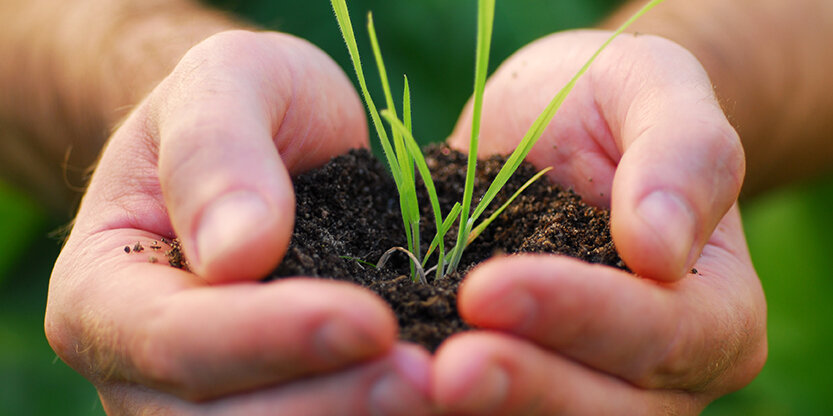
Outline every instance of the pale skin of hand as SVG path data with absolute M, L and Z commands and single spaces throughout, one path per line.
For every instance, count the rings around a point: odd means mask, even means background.
M 479 415 L 554 414 L 696 414 L 715 398 L 746 385 L 760 370 L 767 356 L 765 299 L 746 247 L 736 202 L 744 173 L 743 152 L 738 138 L 718 105 L 705 72 L 691 53 L 669 41 L 651 36 L 622 35 L 605 51 L 578 84 L 528 158 L 539 167 L 552 166 L 551 178 L 576 189 L 591 203 L 611 208 L 613 240 L 627 265 L 640 276 L 557 256 L 515 256 L 491 260 L 472 272 L 460 289 L 458 302 L 462 317 L 482 329 L 453 337 L 436 354 L 432 386 L 435 400 L 450 413 Z M 556 91 L 563 86 L 609 33 L 582 31 L 553 34 L 522 49 L 500 67 L 487 84 L 480 149 L 482 155 L 509 152 Z M 463 113 L 449 143 L 464 150 L 468 145 L 470 108 Z
M 719 68 L 721 63 L 732 62 L 736 62 L 733 60 L 726 60 L 716 59 L 722 56 L 733 56 L 741 48 L 737 48 L 736 45 L 729 45 L 728 50 L 724 51 L 724 55 L 709 56 L 708 52 L 714 52 L 711 47 L 718 44 L 724 44 L 725 42 L 717 42 L 716 40 L 734 39 L 738 43 L 743 44 L 746 38 L 742 36 L 726 36 L 725 29 L 725 25 L 718 24 L 718 19 L 712 19 L 715 15 L 721 18 L 725 21 L 733 21 L 737 15 L 736 13 L 719 13 L 715 14 L 710 7 L 706 7 L 705 3 L 717 3 L 729 8 L 739 8 L 744 12 L 761 10 L 766 11 L 769 9 L 762 7 L 765 3 L 771 7 L 779 7 L 777 11 L 767 14 L 770 16 L 782 17 L 792 11 L 805 10 L 807 15 L 794 20 L 802 23 L 799 25 L 778 25 L 777 27 L 790 28 L 775 36 L 768 37 L 761 35 L 760 31 L 769 32 L 772 26 L 760 25 L 755 26 L 756 31 L 750 31 L 748 26 L 731 26 L 741 33 L 745 33 L 751 38 L 768 39 L 765 43 L 766 49 L 776 62 L 782 61 L 781 52 L 785 49 L 779 42 L 790 39 L 789 34 L 799 34 L 805 32 L 793 30 L 797 27 L 809 30 L 829 30 L 833 25 L 817 24 L 807 24 L 808 18 L 823 19 L 826 15 L 829 21 L 830 13 L 822 13 L 820 9 L 826 8 L 830 7 L 828 2 L 820 2 L 812 0 L 800 1 L 805 6 L 797 7 L 792 3 L 787 3 L 776 0 L 772 0 L 748 2 L 722 2 L 718 0 L 705 0 L 701 2 L 688 4 L 693 9 L 691 11 L 701 13 L 682 13 L 678 16 L 672 14 L 670 18 L 655 13 L 644 18 L 638 24 L 644 24 L 645 27 L 651 28 L 651 22 L 659 22 L 660 26 L 666 25 L 666 30 L 660 32 L 673 38 L 679 38 L 675 34 L 680 30 L 688 29 L 690 25 L 681 25 L 679 17 L 684 16 L 691 16 L 691 20 L 697 21 L 703 17 L 699 14 L 705 14 L 708 20 L 716 23 L 713 25 L 703 25 L 703 20 L 699 20 L 694 26 L 698 28 L 711 29 L 712 36 L 708 42 L 702 42 L 700 48 L 692 47 L 710 71 L 714 68 Z M 741 243 L 742 237 L 739 230 L 740 225 L 730 218 L 737 215 L 735 208 L 731 208 L 726 216 L 715 216 L 713 212 L 709 211 L 712 215 L 708 218 L 713 218 L 715 222 L 719 221 L 717 228 L 718 231 L 723 230 L 726 236 L 726 240 L 733 242 L 734 245 L 727 244 L 724 246 L 735 250 L 738 265 L 743 265 L 743 267 L 737 267 L 732 270 L 744 269 L 747 273 L 737 272 L 737 275 L 746 276 L 749 278 L 741 279 L 740 287 L 730 288 L 737 292 L 744 288 L 746 289 L 744 298 L 748 300 L 754 300 L 751 307 L 741 308 L 739 312 L 731 316 L 742 318 L 746 316 L 745 312 L 751 310 L 757 310 L 756 314 L 749 322 L 744 323 L 750 326 L 750 328 L 747 346 L 759 346 L 756 348 L 737 349 L 745 354 L 737 354 L 740 358 L 735 362 L 746 362 L 748 365 L 735 365 L 732 370 L 722 371 L 718 371 L 719 375 L 714 378 L 708 389 L 708 394 L 699 394 L 700 397 L 693 401 L 695 408 L 701 404 L 703 400 L 711 395 L 717 394 L 721 391 L 727 391 L 745 383 L 743 381 L 735 382 L 731 380 L 744 380 L 757 371 L 754 363 L 762 361 L 762 356 L 765 355 L 765 345 L 761 347 L 761 342 L 760 330 L 761 320 L 764 313 L 762 301 L 755 287 L 757 282 L 751 282 L 749 276 L 755 275 L 745 258 L 745 249 Z M 797 104 L 805 103 L 809 103 L 807 108 L 800 108 L 796 107 L 796 103 L 789 103 L 790 108 L 799 108 L 792 113 L 800 115 L 804 118 L 798 123 L 785 123 L 785 128 L 773 129 L 768 126 L 760 128 L 761 131 L 767 131 L 778 130 L 784 146 L 767 146 L 758 142 L 756 134 L 744 134 L 744 141 L 754 145 L 749 147 L 754 151 L 757 149 L 771 149 L 767 152 L 760 150 L 754 154 L 759 156 L 755 158 L 750 150 L 750 167 L 754 166 L 771 166 L 778 173 L 777 177 L 789 179 L 782 173 L 796 171 L 796 169 L 782 169 L 778 163 L 773 162 L 784 158 L 788 155 L 787 159 L 796 159 L 792 156 L 797 152 L 803 152 L 812 155 L 812 158 L 804 157 L 799 165 L 802 166 L 807 166 L 807 170 L 817 170 L 816 166 L 822 166 L 826 165 L 826 161 L 822 160 L 832 153 L 823 151 L 819 151 L 819 145 L 823 145 L 830 142 L 826 140 L 808 140 L 807 138 L 813 138 L 820 137 L 825 138 L 829 136 L 825 134 L 808 134 L 800 128 L 803 126 L 805 130 L 817 131 L 821 132 L 830 130 L 826 130 L 816 125 L 832 118 L 823 116 L 819 117 L 809 115 L 815 110 L 829 111 L 833 106 L 825 105 L 818 105 L 814 100 L 799 100 L 796 98 Z M 813 33 L 814 36 L 805 36 L 801 42 L 792 43 L 786 42 L 790 51 L 795 51 L 808 52 L 799 54 L 799 58 L 790 62 L 794 64 L 802 64 L 797 66 L 811 69 L 810 75 L 803 73 L 795 78 L 808 86 L 799 90 L 806 94 L 811 94 L 826 97 L 833 97 L 833 95 L 826 93 L 829 89 L 819 87 L 829 85 L 829 78 L 825 69 L 829 65 L 820 64 L 820 62 L 830 62 L 830 57 L 829 48 L 825 48 L 825 40 L 830 38 L 818 33 Z M 101 283 L 94 282 L 92 278 L 82 278 L 80 273 L 74 273 L 75 279 L 57 279 L 53 284 L 53 289 L 60 289 L 61 296 L 54 295 L 55 291 L 52 291 L 51 300 L 51 313 L 55 313 L 55 302 L 62 303 L 66 306 L 67 299 L 54 300 L 57 298 L 64 297 L 70 298 L 70 302 L 76 302 L 80 305 L 86 304 L 79 292 L 85 290 L 89 285 Z M 102 77 L 98 72 L 90 71 L 80 63 L 93 62 L 100 62 L 102 55 L 97 49 L 90 50 L 88 54 L 79 54 L 79 49 L 76 44 L 72 47 L 63 48 L 66 51 L 71 52 L 72 56 L 64 64 L 57 66 L 57 68 L 66 69 L 68 65 L 76 69 L 72 74 L 89 74 L 99 85 L 103 80 L 107 81 L 107 77 Z M 76 323 L 77 320 L 70 319 L 72 315 L 58 316 L 52 314 L 47 321 L 47 327 L 50 332 L 50 339 L 57 343 L 62 342 L 70 343 L 72 340 L 67 333 L 78 329 L 80 324 Z M 741 90 L 743 85 L 737 81 L 747 81 L 754 84 L 758 82 L 758 77 L 747 75 L 749 74 L 756 75 L 755 71 L 750 72 L 742 71 L 713 71 L 716 73 L 720 72 L 726 74 L 742 75 L 729 80 L 725 82 L 720 82 L 720 77 L 715 78 L 715 82 L 723 86 L 722 92 L 730 91 L 730 96 L 734 95 L 737 101 L 741 103 L 739 107 L 750 108 L 752 107 L 742 105 L 749 100 L 744 100 L 743 94 L 735 94 L 732 90 L 734 85 L 741 85 Z M 158 398 L 164 396 L 154 396 L 155 392 L 152 390 L 144 390 L 142 394 L 139 394 L 138 389 L 134 388 L 128 383 L 120 383 L 113 382 L 110 385 L 109 393 L 103 390 L 102 395 L 109 398 L 116 397 L 114 392 L 118 391 L 123 403 L 127 403 L 127 397 L 145 397 L 143 404 L 152 402 L 149 398 L 154 397 Z M 31 94 L 25 82 L 19 82 L 29 79 L 33 79 L 37 80 L 39 85 L 46 80 L 55 79 L 68 81 L 66 85 L 75 86 L 86 85 L 77 79 L 72 77 L 56 77 L 43 76 L 39 77 L 28 77 L 20 78 L 8 84 L 27 91 L 20 96 L 25 97 L 48 97 L 50 101 L 46 107 L 50 108 L 52 98 L 52 94 Z M 148 67 L 153 68 L 166 67 L 153 59 L 147 59 L 147 56 L 141 56 L 141 60 L 128 62 L 123 67 L 113 66 L 122 69 L 118 71 L 112 71 L 110 67 L 105 66 L 103 73 L 114 73 L 119 74 L 118 81 L 121 81 L 125 72 L 124 69 L 131 69 L 141 67 L 143 62 Z M 105 329 L 111 334 L 115 334 L 110 329 L 106 329 L 114 319 L 111 317 L 102 320 L 102 316 L 113 311 L 109 309 L 99 314 L 88 312 L 88 327 Z M 106 118 L 112 114 L 118 114 L 112 108 L 127 108 L 124 103 L 132 103 L 135 101 L 129 100 L 112 99 L 110 100 L 103 100 L 102 108 L 106 111 L 102 111 Z M 100 231 L 98 230 L 91 230 L 93 226 L 93 216 L 99 215 L 98 208 L 101 208 L 90 202 L 85 203 L 87 220 L 79 222 L 86 225 L 87 229 L 86 234 L 91 235 L 92 231 Z M 12 94 L 5 95 L 12 99 L 8 100 L 10 108 L 24 110 L 22 115 L 27 116 L 38 115 L 42 113 L 29 108 L 22 107 L 18 104 L 29 102 L 29 100 L 14 99 L 17 95 Z M 34 2 L 18 2 L 31 5 L 33 10 L 44 11 L 54 11 L 59 17 L 58 21 L 66 21 L 65 17 L 69 15 L 56 7 L 51 3 L 45 6 L 37 4 Z M 38 25 L 32 25 L 27 19 L 16 19 L 26 24 L 19 24 L 17 28 L 24 27 L 28 29 L 23 35 L 22 39 L 33 38 L 30 32 L 39 33 L 51 33 L 50 31 L 40 30 Z M 783 106 L 772 105 L 772 100 L 767 99 L 765 100 L 754 100 L 756 104 L 762 102 L 767 104 L 766 108 L 776 108 L 776 112 L 768 112 L 765 118 L 769 120 L 783 120 L 777 115 L 782 115 L 782 110 Z M 80 368 L 90 364 L 88 358 L 80 357 L 82 354 L 69 353 L 61 356 L 70 356 L 77 357 L 73 365 L 82 370 L 84 374 L 90 374 L 86 367 Z M 466 292 L 467 288 L 462 294 L 464 313 L 473 320 L 477 319 L 477 313 L 466 312 L 466 310 L 476 309 L 477 304 L 464 301 L 471 296 Z M 92 21 L 79 23 L 79 27 L 90 28 L 94 22 L 108 19 L 100 19 L 101 15 L 101 7 L 95 7 L 96 14 L 92 15 Z M 664 289 L 662 293 L 665 298 L 672 298 L 669 294 L 671 289 L 682 287 L 683 285 L 679 283 L 672 283 L 669 285 L 654 285 L 651 287 L 659 287 Z M 70 266 L 79 268 L 88 266 L 80 261 L 69 261 L 65 259 L 59 266 L 65 267 L 61 271 L 67 271 Z M 778 65 L 770 65 L 771 61 L 765 60 L 760 62 L 755 61 L 751 67 L 755 69 L 766 69 L 768 68 L 777 69 Z M 704 238 L 703 244 L 705 244 L 704 257 L 697 261 L 702 262 L 706 253 L 710 252 L 710 247 L 720 247 L 712 243 L 719 233 L 715 233 L 707 242 Z M 73 321 L 66 331 L 57 330 L 53 325 L 63 322 L 58 320 L 48 320 L 52 318 Z M 100 358 L 108 358 L 105 362 L 119 358 L 121 353 L 112 351 L 105 348 L 103 354 Z M 3 66 L 3 70 L 8 69 L 21 68 L 25 69 L 34 68 L 50 68 L 46 65 L 16 65 Z M 746 126 L 758 126 L 759 124 L 751 121 L 734 113 L 734 120 L 739 120 L 739 124 Z M 154 31 L 141 31 L 141 33 L 161 33 L 166 42 L 170 43 L 169 39 L 181 39 L 181 36 L 166 36 L 167 31 L 152 30 Z M 131 120 L 139 118 L 139 121 L 134 121 L 133 130 L 136 131 L 147 127 L 145 126 L 136 127 L 135 124 L 140 124 L 149 120 L 147 115 L 142 117 L 134 115 Z M 598 187 L 605 188 L 600 183 L 599 177 L 594 176 L 594 181 L 596 185 L 590 187 L 587 183 L 581 184 L 581 178 L 575 182 L 576 187 L 584 186 L 590 188 Z M 156 224 L 156 228 L 163 229 L 170 229 L 177 224 L 177 221 L 172 221 L 173 225 L 166 223 L 171 222 L 166 220 Z M 79 231 L 74 238 L 76 243 L 68 246 L 68 250 L 71 249 L 77 252 L 82 249 L 88 249 L 79 246 Z M 69 108 L 78 108 L 89 109 L 91 104 L 80 100 L 80 104 L 76 102 Z M 43 126 L 48 124 L 41 121 L 35 123 L 27 119 L 21 124 L 27 126 Z M 596 198 L 600 203 L 607 204 L 606 198 L 600 195 L 596 197 L 593 196 L 593 188 L 588 195 L 591 199 Z M 5 38 L 9 40 L 8 44 L 15 45 L 25 44 L 14 37 L 6 36 Z M 130 87 L 125 90 L 139 93 L 142 97 L 146 92 L 141 88 Z M 157 78 L 151 69 L 151 73 L 148 77 L 150 82 L 145 83 L 151 85 L 156 84 Z M 165 406 L 173 406 L 173 403 L 183 404 L 170 396 L 166 396 L 172 400 L 168 402 L 158 401 L 154 403 L 169 403 Z M 122 171 L 123 180 L 135 183 L 131 189 L 136 189 L 136 184 L 142 181 L 127 178 Z M 772 183 L 770 179 L 757 173 L 756 177 L 760 176 L 764 178 L 755 182 L 759 184 L 766 183 Z M 157 194 L 155 199 L 141 199 L 140 202 L 155 201 L 151 205 L 159 201 L 163 198 Z M 84 3 L 94 3 L 98 5 L 105 4 L 113 4 L 118 3 L 110 1 L 98 2 L 90 0 Z M 56 195 L 61 194 L 53 187 L 47 192 L 43 193 L 47 195 Z M 800 140 L 803 142 L 812 142 L 812 145 L 804 146 L 796 146 L 793 144 Z M 62 155 L 66 146 L 55 146 L 58 150 L 52 153 Z M 776 77 L 765 77 L 767 86 L 777 84 L 771 81 Z M 65 126 L 58 126 L 55 131 L 60 132 L 71 131 Z M 114 187 L 122 185 L 113 180 L 114 185 L 97 185 L 98 189 L 109 186 Z M 180 52 L 176 49 L 169 52 L 171 56 L 179 57 Z M 97 146 L 87 146 L 90 154 L 95 153 Z M 99 333 L 93 331 L 86 336 L 94 339 Z M 702 273 L 705 269 L 706 265 L 699 264 L 695 264 Z M 471 279 L 469 287 L 476 288 L 473 282 L 477 282 L 479 278 Z M 714 311 L 713 315 L 718 317 L 722 309 L 718 307 Z M 679 3 L 667 2 L 667 6 L 676 5 L 681 6 L 687 3 Z M 173 26 L 179 28 L 181 21 L 175 18 Z M 652 399 L 656 398 L 655 394 L 645 394 L 645 398 Z M 185 15 L 191 19 L 194 15 L 193 11 L 188 11 Z M 781 88 L 770 88 L 779 93 L 774 95 L 780 97 Z M 90 267 L 91 270 L 97 270 L 97 273 L 101 274 L 100 266 L 98 267 Z M 85 39 L 91 37 L 87 30 L 83 31 Z M 126 160 L 124 164 L 136 164 L 135 160 Z M 673 404 L 680 401 L 673 397 L 673 400 L 669 399 L 668 402 Z M 755 53 L 744 54 L 744 56 L 758 56 L 761 54 Z M 121 310 L 126 310 L 126 305 L 116 305 Z M 119 27 L 133 28 L 133 25 L 121 25 L 120 23 Z M 134 266 L 144 269 L 148 265 L 142 264 Z M 199 392 L 195 393 L 188 393 L 192 396 L 200 396 Z M 148 238 L 155 237 L 157 233 L 147 235 Z M 694 157 L 687 157 L 685 161 L 690 162 Z M 164 57 L 159 61 L 168 62 L 167 57 Z M 16 2 L 3 2 L 4 6 L 8 3 L 14 5 Z M 83 134 L 79 137 L 90 137 L 90 134 Z M 68 348 L 79 348 L 79 345 L 72 345 Z M 179 388 L 187 390 L 187 386 L 180 385 Z M 127 135 L 124 130 L 120 130 L 122 136 Z M 794 137 L 789 135 L 790 132 L 797 132 Z M 48 120 L 55 120 L 57 117 L 47 117 Z M 159 137 L 149 142 L 159 142 Z M 708 297 L 708 302 L 713 302 L 716 300 Z M 99 299 L 106 296 L 103 294 L 98 294 Z M 161 3 L 165 4 L 170 4 L 175 2 L 170 1 Z M 75 7 L 66 2 L 66 6 L 73 8 Z M 9 75 L 2 73 L 0 79 Z M 211 273 L 212 268 L 208 265 L 207 270 Z M 692 245 L 698 247 L 701 243 L 698 242 Z M 500 325 L 493 325 L 494 328 L 500 329 Z M 539 345 L 547 346 L 545 342 L 540 342 Z M 6 13 L 3 15 L 13 16 L 13 13 Z M 147 154 L 147 149 L 143 149 L 143 153 L 139 154 Z M 135 175 L 135 171 L 131 171 L 128 175 Z M 98 179 L 97 183 L 102 183 L 104 179 Z M 682 293 L 678 297 L 683 298 L 686 293 Z M 60 39 L 65 41 L 68 36 L 64 36 Z M 152 5 L 148 7 L 158 8 L 158 5 Z M 51 27 L 54 25 L 48 24 L 42 27 Z M 731 268 L 726 266 L 721 270 L 727 270 Z M 638 153 L 632 150 L 628 154 L 633 154 Z M 216 25 L 213 23 L 206 25 L 212 27 Z M 125 54 L 122 56 L 135 56 L 132 54 Z M 666 280 L 676 280 L 673 276 Z M 89 56 L 91 59 L 78 59 Z M 754 169 L 755 172 L 760 172 L 762 169 Z M 103 385 L 100 378 L 98 386 Z M 119 256 L 112 259 L 122 260 Z M 186 39 L 185 44 L 192 45 Z M 817 123 L 808 123 L 808 119 Z M 109 160 L 113 160 L 114 156 L 109 156 Z M 472 293 L 476 293 L 475 289 L 470 289 Z M 806 4 L 813 4 L 813 7 L 806 6 Z M 137 263 L 144 263 L 145 258 Z M 807 42 L 814 39 L 816 43 Z M 250 268 L 256 268 L 260 266 L 254 265 Z M 666 267 L 661 265 L 658 269 L 662 269 Z M 144 189 L 148 185 L 140 185 Z M 803 46 L 796 49 L 795 45 Z M 760 184 L 756 189 L 763 188 Z M 518 109 L 523 111 L 523 105 Z M 481 279 L 487 281 L 487 276 Z M 661 8 L 658 8 L 654 11 L 658 12 Z M 187 225 L 180 225 L 180 227 L 187 227 Z M 725 321 L 731 323 L 730 318 Z M 94 42 L 90 45 L 99 45 Z M 611 185 L 612 190 L 617 188 Z M 659 309 L 664 312 L 668 309 Z M 677 259 L 681 264 L 682 262 L 678 257 Z M 751 136 L 754 141 L 749 141 Z M 685 167 L 685 162 L 680 164 Z M 448 395 L 458 394 L 453 392 Z M 821 46 L 815 44 L 821 42 Z M 811 63 L 808 65 L 802 65 L 805 63 Z M 94 127 L 91 131 L 97 131 Z M 289 162 L 287 168 L 291 168 Z M 622 235 L 621 229 L 618 235 Z M 618 237 L 621 241 L 624 237 Z M 636 252 L 638 256 L 638 250 L 632 250 Z M 630 377 L 625 379 L 632 381 Z M 766 156 L 774 156 L 774 157 L 767 158 Z M 17 62 L 15 61 L 8 61 L 11 63 Z M 613 183 L 611 179 L 607 182 Z M 705 227 L 702 229 L 709 229 L 709 227 Z M 130 202 L 123 202 L 124 205 Z M 650 264 L 651 260 L 645 263 Z M 544 356 L 551 358 L 551 355 Z M 104 34 L 114 34 L 108 32 Z M 115 163 L 120 163 L 123 161 L 118 161 Z M 135 241 L 130 241 L 127 243 L 132 243 Z M 726 272 L 726 276 L 731 275 Z M 683 278 L 683 282 L 688 281 Z M 72 292 L 67 295 L 67 291 Z M 723 305 L 724 310 L 727 305 Z M 6 29 L 10 26 L 5 25 Z M 82 33 L 80 30 L 75 32 Z M 57 182 L 54 180 L 49 183 Z M 627 230 L 623 233 L 628 234 Z M 763 347 L 764 352 L 760 351 Z M 110 403 L 114 402 L 111 398 Z M 531 110 L 529 114 L 534 113 Z M 467 305 L 475 305 L 475 306 L 465 306 Z M 638 386 L 640 383 L 634 383 Z M 652 20 L 653 16 L 657 17 Z M 638 30 L 643 31 L 640 27 Z M 128 123 L 125 128 L 129 127 Z M 760 156 L 763 152 L 764 156 Z M 534 260 L 538 264 L 538 260 Z M 449 345 L 457 345 L 453 343 Z M 781 102 L 776 100 L 776 103 Z M 77 154 L 77 149 L 74 154 Z M 49 137 L 54 136 L 50 134 Z M 450 396 L 443 396 L 447 398 Z
M 356 286 L 323 280 L 289 279 L 268 283 L 257 282 L 281 260 L 292 230 L 295 204 L 289 175 L 311 168 L 350 148 L 366 145 L 367 132 L 360 102 L 342 71 L 316 47 L 287 35 L 238 31 L 216 34 L 190 50 L 166 79 L 137 107 L 111 137 L 81 205 L 74 227 L 51 276 L 45 327 L 49 342 L 61 358 L 95 384 L 107 412 L 113 414 L 257 415 L 278 413 L 313 415 L 421 414 L 428 411 L 430 359 L 425 350 L 396 341 L 396 321 L 385 302 Z M 149 248 L 149 242 L 180 236 L 194 274 L 169 267 L 161 254 Z M 145 242 L 144 252 L 126 254 L 123 247 Z M 160 263 L 150 263 L 150 256 L 159 256 Z

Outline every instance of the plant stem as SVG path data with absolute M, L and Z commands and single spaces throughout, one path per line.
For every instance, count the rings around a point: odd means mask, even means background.
M 454 272 L 458 266 L 471 229 L 470 213 L 476 169 L 483 97 L 488 69 L 490 48 L 494 16 L 495 0 L 479 0 L 478 5 L 478 22 L 475 73 L 473 113 L 466 179 L 465 183 L 461 215 L 457 239 L 447 272 Z

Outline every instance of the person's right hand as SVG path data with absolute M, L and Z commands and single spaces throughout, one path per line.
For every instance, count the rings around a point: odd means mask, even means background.
M 51 276 L 45 326 L 48 341 L 61 358 L 95 384 L 107 412 L 113 414 L 257 415 L 262 414 L 311 415 L 426 414 L 430 359 L 422 348 L 396 343 L 396 324 L 389 308 L 380 299 L 353 285 L 324 280 L 288 279 L 263 284 L 257 281 L 279 263 L 293 230 L 294 200 L 289 175 L 323 163 L 335 154 L 366 144 L 366 128 L 360 102 L 345 76 L 326 55 L 302 40 L 275 33 L 227 32 L 212 37 L 191 49 L 172 72 L 113 134 L 92 179 L 68 239 Z M 169 267 L 164 256 L 162 238 L 180 237 L 193 273 Z M 144 251 L 124 253 L 139 241 Z

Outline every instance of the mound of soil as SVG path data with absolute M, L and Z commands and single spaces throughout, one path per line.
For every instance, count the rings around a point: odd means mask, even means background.
M 432 351 L 451 334 L 471 328 L 457 314 L 456 295 L 457 289 L 466 272 L 478 263 L 494 255 L 534 252 L 558 253 L 597 263 L 625 269 L 610 237 L 608 211 L 585 204 L 577 194 L 551 183 L 544 176 L 526 190 L 465 251 L 459 271 L 437 281 L 429 274 L 429 284 L 414 283 L 409 276 L 408 258 L 397 252 L 382 270 L 373 266 L 389 248 L 406 245 L 397 192 L 387 169 L 366 150 L 353 150 L 318 169 L 293 178 L 298 206 L 295 229 L 289 249 L 282 263 L 268 279 L 278 279 L 288 276 L 310 276 L 348 281 L 368 288 L 389 302 L 399 320 L 401 338 L 424 345 Z M 440 144 L 426 148 L 426 160 L 432 173 L 444 215 L 448 213 L 455 202 L 461 201 L 465 182 L 466 156 Z M 537 171 L 530 164 L 523 164 L 481 218 L 486 218 Z M 474 202 L 478 201 L 503 164 L 504 158 L 494 157 L 478 163 Z M 435 233 L 433 215 L 421 182 L 418 186 L 421 210 L 423 254 Z M 456 227 L 446 237 L 446 247 L 450 247 L 456 239 Z

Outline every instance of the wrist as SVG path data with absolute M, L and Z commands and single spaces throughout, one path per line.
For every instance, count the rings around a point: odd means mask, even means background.
M 771 187 L 815 175 L 828 168 L 833 160 L 833 144 L 828 139 L 833 130 L 833 82 L 827 74 L 833 62 L 833 53 L 826 43 L 833 34 L 833 7 L 830 3 L 807 0 L 788 3 L 778 0 L 752 0 L 729 2 L 718 0 L 703 0 L 699 2 L 665 2 L 633 25 L 633 31 L 660 35 L 676 42 L 690 50 L 707 70 L 724 111 L 742 139 L 746 152 L 748 171 L 742 194 L 749 196 Z M 639 6 L 634 0 L 601 25 L 607 27 L 617 24 L 628 12 L 628 8 Z
M 0 5 L 0 21 L 6 20 L 0 32 L 0 54 L 15 57 L 0 65 L 0 87 L 4 92 L 0 98 L 0 133 L 3 137 L 0 173 L 64 216 L 78 196 L 78 191 L 69 188 L 82 188 L 88 171 L 113 127 L 167 74 L 190 47 L 214 33 L 244 25 L 189 0 L 157 0 L 141 2 L 126 0 L 78 0 L 55 3 L 48 0 L 12 0 Z

